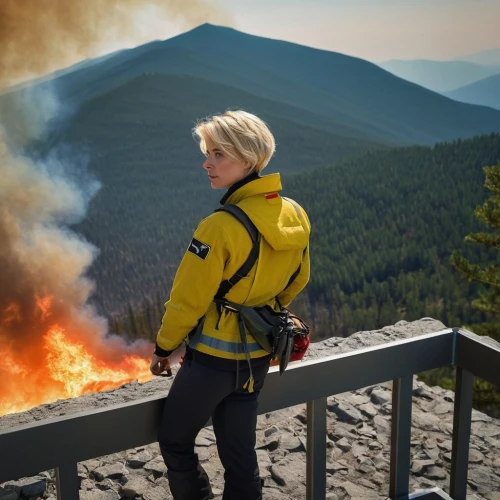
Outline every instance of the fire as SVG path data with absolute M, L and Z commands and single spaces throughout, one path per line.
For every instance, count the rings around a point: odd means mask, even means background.
M 17 303 L 13 302 L 6 307 L 3 313 L 3 321 L 5 324 L 9 324 L 15 321 L 19 321 L 21 318 L 20 306 Z
M 47 366 L 51 378 L 60 382 L 64 385 L 64 397 L 75 397 L 86 393 L 111 389 L 138 378 L 140 383 L 151 379 L 148 361 L 135 356 L 126 356 L 115 366 L 108 365 L 86 352 L 83 344 L 72 343 L 66 338 L 64 330 L 55 325 L 45 336 L 45 343 Z
M 41 318 L 42 319 L 46 319 L 50 314 L 50 308 L 54 297 L 48 296 L 41 298 L 40 297 L 36 297 L 36 304 L 40 312 Z
M 2 345 L 0 351 L 2 362 L 0 373 L 2 381 L 0 385 L 0 416 L 8 413 L 24 411 L 40 404 L 52 402 L 58 399 L 72 398 L 88 393 L 112 389 L 137 379 L 140 383 L 148 381 L 152 376 L 149 370 L 149 359 L 135 354 L 125 354 L 122 349 L 118 349 L 115 355 L 110 355 L 110 346 L 100 345 L 86 346 L 86 334 L 77 335 L 69 329 L 55 323 L 48 325 L 40 347 L 33 353 L 27 351 L 15 354 L 11 345 Z M 36 298 L 36 315 L 42 323 L 51 318 L 52 297 Z M 9 308 L 4 317 L 4 321 L 19 313 L 18 309 L 14 306 Z M 101 338 L 100 343 L 105 344 L 106 340 Z M 99 357 L 99 349 L 104 356 Z

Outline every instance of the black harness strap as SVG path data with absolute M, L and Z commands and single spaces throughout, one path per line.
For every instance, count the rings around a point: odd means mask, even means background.
M 292 275 L 289 280 L 284 290 L 283 291 L 287 289 L 293 282 L 296 279 L 300 272 L 301 268 L 301 264 L 300 263 L 297 269 Z
M 220 285 L 214 299 L 222 299 L 229 292 L 231 288 L 239 282 L 242 278 L 246 277 L 258 259 L 260 246 L 259 235 L 259 231 L 245 212 L 241 208 L 236 205 L 227 205 L 215 210 L 215 212 L 222 211 L 229 213 L 242 223 L 247 230 L 252 240 L 252 248 L 247 259 L 234 275 L 228 280 L 224 280 Z M 293 273 L 284 289 L 285 290 L 290 286 L 300 273 L 301 267 L 300 263 L 297 270 Z M 292 201 L 287 199 L 296 208 L 298 215 L 299 212 L 296 206 Z M 302 252 L 305 253 L 308 247 Z
M 215 297 L 217 299 L 222 299 L 229 291 L 236 284 L 243 278 L 247 276 L 257 260 L 259 255 L 259 248 L 260 244 L 259 237 L 259 233 L 256 227 L 246 213 L 239 207 L 235 205 L 228 205 L 214 211 L 223 211 L 232 215 L 244 225 L 250 235 L 252 242 L 252 248 L 246 261 L 230 279 L 222 281 Z

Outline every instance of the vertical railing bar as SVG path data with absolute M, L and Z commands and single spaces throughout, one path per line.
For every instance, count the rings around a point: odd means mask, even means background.
M 79 500 L 80 481 L 78 475 L 77 463 L 66 463 L 55 469 L 56 477 L 57 500 Z
M 467 481 L 471 428 L 474 375 L 461 367 L 456 367 L 456 383 L 454 409 L 453 424 L 452 451 L 452 456 L 450 480 L 450 496 L 455 500 L 465 500 L 467 491 Z
M 324 500 L 326 496 L 326 453 L 327 407 L 327 397 L 307 402 L 307 439 L 306 462 L 306 500 Z
M 409 493 L 409 482 L 410 460 L 412 403 L 413 375 L 409 375 L 393 381 L 392 398 L 391 450 L 390 471 L 389 497 L 393 500 L 408 497 Z

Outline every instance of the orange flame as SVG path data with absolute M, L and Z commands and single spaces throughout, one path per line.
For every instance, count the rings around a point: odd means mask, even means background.
M 41 297 L 36 297 L 36 304 L 40 312 L 41 318 L 43 320 L 50 316 L 50 308 L 52 304 L 53 298 L 54 297 L 48 296 L 47 297 L 39 298 Z
M 112 389 L 137 379 L 140 383 L 148 381 L 152 376 L 149 370 L 149 360 L 135 354 L 124 354 L 123 350 L 118 349 L 111 361 L 104 356 L 104 350 L 110 346 L 99 345 L 91 347 L 95 354 L 90 353 L 90 342 L 87 348 L 85 332 L 77 336 L 69 327 L 63 327 L 57 324 L 49 324 L 43 337 L 41 345 L 30 351 L 29 347 L 19 353 L 15 353 L 11 344 L 0 345 L 0 358 L 2 362 L 0 366 L 0 416 L 8 413 L 24 411 L 40 404 L 53 402 L 58 399 L 73 398 L 87 393 Z M 36 298 L 36 316 L 42 322 L 50 322 L 53 297 Z M 19 310 L 15 304 L 8 307 L 0 319 L 0 327 L 12 318 L 19 319 Z M 103 356 L 100 360 L 99 353 L 101 348 Z M 105 344 L 106 340 L 101 338 L 100 343 Z
M 100 391 L 114 388 L 138 378 L 140 383 L 151 379 L 148 362 L 136 356 L 125 356 L 121 362 L 112 368 L 85 351 L 83 344 L 72 343 L 66 338 L 64 330 L 54 325 L 45 336 L 45 348 L 48 352 L 46 357 L 48 370 L 52 379 L 62 382 L 64 386 L 64 397 L 75 397 L 90 392 Z
M 13 303 L 6 307 L 3 313 L 3 322 L 8 325 L 9 324 L 16 321 L 20 321 L 22 319 L 21 314 L 20 305 L 14 302 Z

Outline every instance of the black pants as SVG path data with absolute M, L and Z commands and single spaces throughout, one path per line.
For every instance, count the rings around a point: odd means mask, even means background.
M 168 470 L 167 476 L 174 500 L 205 500 L 213 498 L 209 479 L 199 462 L 194 449 L 196 436 L 211 417 L 216 438 L 218 454 L 225 471 L 224 476 L 225 482 L 223 500 L 261 500 L 262 490 L 255 449 L 258 397 L 269 368 L 268 362 L 252 367 L 255 381 L 255 392 L 249 393 L 241 388 L 250 375 L 245 361 L 240 363 L 240 371 L 219 370 L 191 359 L 186 359 L 177 374 L 166 400 L 158 438 L 162 455 Z

